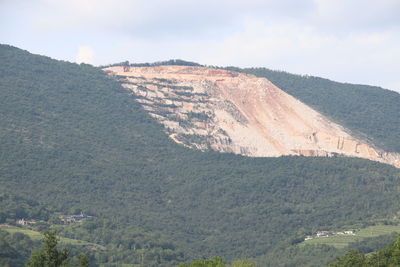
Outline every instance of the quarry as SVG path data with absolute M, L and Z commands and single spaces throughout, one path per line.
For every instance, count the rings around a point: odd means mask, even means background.
M 268 79 L 226 70 L 194 66 L 164 66 L 142 67 L 112 66 L 103 70 L 120 81 L 125 88 L 129 89 L 146 111 L 162 125 L 169 137 L 177 143 L 190 148 L 202 150 L 212 150 L 238 154 L 251 157 L 275 157 L 287 155 L 332 157 L 336 156 L 357 157 L 385 163 L 400 167 L 400 154 L 386 152 L 363 140 L 352 135 L 351 131 L 332 121 L 317 111 L 298 100 L 271 83 Z

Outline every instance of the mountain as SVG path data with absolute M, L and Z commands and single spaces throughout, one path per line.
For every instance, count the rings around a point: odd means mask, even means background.
M 203 152 L 178 145 L 165 134 L 165 128 L 152 118 L 134 95 L 102 70 L 86 64 L 79 65 L 55 60 L 6 45 L 0 45 L 0 193 L 1 199 L 0 223 L 12 223 L 21 217 L 45 220 L 46 227 L 56 228 L 60 235 L 93 243 L 106 247 L 105 251 L 88 251 L 93 262 L 110 266 L 132 264 L 148 266 L 173 266 L 189 260 L 219 255 L 229 259 L 278 255 L 283 259 L 291 255 L 274 254 L 277 249 L 294 245 L 307 234 L 322 229 L 335 229 L 346 226 L 394 220 L 398 211 L 400 170 L 392 166 L 359 158 L 286 156 L 271 158 L 255 158 L 207 150 Z M 93 216 L 92 220 L 76 224 L 64 225 L 58 221 L 59 214 L 77 214 L 81 212 Z M 13 256 L 16 247 L 9 248 L 13 242 L 4 243 Z M 26 240 L 16 236 L 11 240 Z M 318 257 L 326 259 L 322 253 Z
M 228 152 L 249 156 L 263 157 L 289 155 L 318 156 L 342 156 L 359 157 L 391 164 L 400 168 L 400 153 L 389 153 L 373 147 L 363 140 L 352 136 L 351 131 L 342 127 L 283 91 L 266 79 L 231 71 L 214 69 L 198 66 L 169 66 L 165 65 L 153 67 L 114 67 L 104 68 L 107 73 L 121 77 L 125 87 L 131 89 L 145 109 L 164 126 L 170 137 L 177 142 L 186 146 L 203 150 L 210 148 L 217 151 Z

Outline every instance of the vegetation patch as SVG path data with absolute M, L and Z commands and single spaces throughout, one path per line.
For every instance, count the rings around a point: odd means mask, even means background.
M 0 226 L 0 229 L 12 234 L 15 233 L 20 233 L 24 234 L 28 236 L 33 240 L 42 240 L 44 235 L 40 232 L 24 228 L 17 227 L 11 226 Z M 93 246 L 95 247 L 100 245 L 80 240 L 67 238 L 65 237 L 60 237 L 60 244 L 65 244 L 77 246 Z
M 366 228 L 354 230 L 354 235 L 348 234 L 338 234 L 334 232 L 331 232 L 328 234 L 320 237 L 314 236 L 312 238 L 301 243 L 302 246 L 307 244 L 312 245 L 328 245 L 333 246 L 337 248 L 343 248 L 349 246 L 351 243 L 360 241 L 366 238 L 380 236 L 384 235 L 388 235 L 394 232 L 400 233 L 400 225 L 378 225 L 374 226 L 370 226 Z

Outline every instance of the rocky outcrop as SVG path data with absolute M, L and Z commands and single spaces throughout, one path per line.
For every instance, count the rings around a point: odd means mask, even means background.
M 212 149 L 217 151 L 228 152 L 255 157 L 272 157 L 284 155 L 321 156 L 340 156 L 359 157 L 386 163 L 400 167 L 400 154 L 383 152 L 372 145 L 351 135 L 350 131 L 331 121 L 316 111 L 286 93 L 274 85 L 267 79 L 230 71 L 201 67 L 177 66 L 158 66 L 156 67 L 111 67 L 104 69 L 107 73 L 115 76 L 123 82 L 123 86 L 131 90 L 143 107 L 158 121 L 163 124 L 167 133 L 176 142 L 185 146 L 202 150 Z

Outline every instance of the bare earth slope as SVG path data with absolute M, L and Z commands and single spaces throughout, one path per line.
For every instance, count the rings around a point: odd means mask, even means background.
M 269 80 L 251 75 L 202 67 L 180 66 L 158 66 L 156 67 L 110 67 L 103 70 L 111 75 L 115 75 L 123 81 L 124 87 L 129 88 L 137 96 L 138 100 L 151 115 L 164 125 L 167 133 L 176 142 L 189 147 L 205 150 L 210 148 L 217 151 L 233 153 L 256 157 L 271 157 L 285 155 L 324 156 L 340 156 L 359 157 L 386 163 L 400 167 L 400 154 L 384 152 L 350 135 L 350 132 L 322 115 L 272 84 Z

